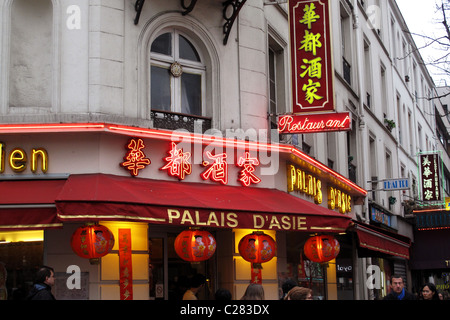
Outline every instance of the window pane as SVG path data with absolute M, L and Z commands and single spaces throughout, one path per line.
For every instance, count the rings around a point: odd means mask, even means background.
M 171 111 L 171 87 L 169 70 L 161 67 L 151 66 L 151 108 L 154 109 L 166 111 Z
M 179 38 L 180 53 L 179 51 L 180 58 L 193 61 L 197 61 L 200 62 L 200 58 L 196 50 L 192 44 L 184 37 L 180 35 Z
M 201 75 L 185 73 L 181 77 L 181 112 L 183 113 L 201 116 L 202 115 L 201 104 Z
M 172 34 L 170 33 L 165 33 L 156 38 L 153 42 L 151 46 L 151 52 L 153 52 L 171 56 L 172 54 Z

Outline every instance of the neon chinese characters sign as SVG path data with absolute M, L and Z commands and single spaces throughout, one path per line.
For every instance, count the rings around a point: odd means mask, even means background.
M 219 182 L 225 185 L 228 183 L 228 164 L 226 160 L 228 154 L 224 153 L 216 155 L 212 155 L 209 151 L 205 153 L 209 159 L 213 161 L 212 164 L 208 161 L 203 161 L 202 165 L 206 167 L 209 166 L 207 170 L 200 175 L 205 180 L 210 179 L 214 181 Z
M 300 113 L 324 111 L 334 111 L 334 93 L 330 22 L 330 0 L 312 0 L 308 1 L 302 0 L 290 0 L 289 5 L 290 33 L 291 53 L 293 106 L 293 113 Z
M 191 174 L 192 170 L 192 166 L 190 160 L 191 154 L 188 152 L 183 152 L 183 149 L 177 149 L 176 143 L 172 142 L 171 145 L 172 148 L 169 152 L 170 156 L 165 158 L 165 160 L 168 163 L 160 170 L 168 170 L 168 174 L 172 176 L 177 177 L 183 181 L 187 175 Z
M 142 149 L 146 148 L 142 139 L 131 139 L 129 143 L 128 143 L 126 147 L 129 150 L 124 158 L 125 161 L 120 166 L 127 168 L 132 176 L 136 176 L 139 174 L 139 170 L 144 169 L 146 166 L 151 164 L 151 162 L 146 156 Z
M 171 176 L 183 180 L 188 176 L 192 174 L 191 153 L 179 148 L 175 142 L 171 142 L 171 147 L 168 153 L 170 155 L 162 159 L 167 163 L 159 169 L 165 171 Z M 199 176 L 204 180 L 211 180 L 226 185 L 228 184 L 229 166 L 227 159 L 227 153 L 213 154 L 209 151 L 205 151 L 204 155 L 206 159 L 201 164 L 205 169 Z M 137 176 L 142 169 L 151 164 L 150 159 L 146 158 L 144 151 L 145 145 L 142 139 L 131 139 L 126 146 L 127 150 L 124 160 L 120 165 L 130 171 L 131 176 Z M 257 167 L 260 163 L 257 157 L 252 157 L 248 151 L 243 156 L 239 157 L 235 165 L 241 169 L 238 174 L 237 180 L 241 182 L 243 186 L 248 186 L 260 183 L 261 179 L 255 173 Z
M 246 152 L 244 157 L 240 157 L 237 164 L 239 167 L 243 168 L 240 173 L 240 176 L 239 181 L 245 186 L 250 186 L 250 184 L 257 184 L 261 182 L 261 179 L 257 177 L 254 173 L 256 165 L 257 167 L 260 163 L 258 159 L 256 158 L 251 158 L 249 152 Z

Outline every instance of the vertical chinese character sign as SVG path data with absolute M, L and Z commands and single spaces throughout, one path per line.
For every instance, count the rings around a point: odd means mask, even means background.
M 429 153 L 425 154 L 419 154 L 419 169 L 421 192 L 420 191 L 421 200 L 426 201 L 442 201 L 441 182 L 441 175 L 440 177 L 441 165 L 440 158 L 438 153 Z
M 119 283 L 120 287 L 120 300 L 133 300 L 133 287 L 132 264 L 131 241 L 131 229 L 119 229 L 119 265 L 120 279 Z
M 332 54 L 330 22 L 330 0 L 289 0 L 289 14 L 290 34 L 293 100 L 293 113 L 327 112 L 334 111 L 334 94 Z

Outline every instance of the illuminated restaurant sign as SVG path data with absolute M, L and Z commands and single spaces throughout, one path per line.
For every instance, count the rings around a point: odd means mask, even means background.
M 40 171 L 45 174 L 48 170 L 48 163 L 49 159 L 48 154 L 46 150 L 42 148 L 33 148 L 29 154 L 24 149 L 20 148 L 15 148 L 8 152 L 7 151 L 6 144 L 0 142 L 0 174 L 5 172 L 7 164 L 13 172 L 18 173 L 25 171 L 29 165 L 31 172 L 36 173 Z
M 331 47 L 330 14 L 330 0 L 313 0 L 309 1 L 301 0 L 291 0 L 289 3 L 289 14 L 291 53 L 292 81 L 293 103 L 293 113 L 300 113 L 334 111 L 334 93 L 332 56 Z
M 278 122 L 278 130 L 280 134 L 300 134 L 321 132 L 342 131 L 351 130 L 351 119 L 349 111 L 344 113 L 311 114 L 307 115 L 284 115 L 279 117 Z
M 167 163 L 159 170 L 166 170 L 168 175 L 183 180 L 188 176 L 192 174 L 191 153 L 183 151 L 183 149 L 179 149 L 176 143 L 171 142 L 167 157 L 162 159 Z M 201 162 L 201 166 L 205 167 L 204 171 L 199 176 L 204 180 L 210 180 L 224 185 L 228 185 L 228 170 L 229 164 L 227 160 L 227 153 L 213 154 L 209 151 L 204 152 L 205 160 Z M 140 170 L 145 169 L 152 162 L 147 157 L 144 151 L 145 145 L 142 139 L 131 139 L 126 146 L 127 151 L 124 160 L 120 165 L 128 170 L 132 176 L 138 176 Z M 242 185 L 247 187 L 251 185 L 260 183 L 261 179 L 255 174 L 256 168 L 260 163 L 257 157 L 252 156 L 250 152 L 245 152 L 244 155 L 238 158 L 235 164 L 240 170 L 237 179 Z
M 307 195 L 313 197 L 316 204 L 320 204 L 323 202 L 322 181 L 314 175 L 303 170 L 291 164 L 287 167 L 287 179 L 288 187 L 287 185 L 288 192 L 296 191 Z M 343 214 L 351 212 L 352 208 L 351 205 L 352 197 L 348 194 L 341 190 L 331 186 L 327 187 L 328 208 L 331 210 L 336 210 Z
M 195 226 L 199 227 L 242 228 L 276 230 L 295 231 L 305 231 L 320 230 L 323 223 L 319 223 L 318 220 L 323 219 L 323 216 L 318 216 L 278 214 L 260 213 L 262 214 L 251 213 L 215 211 L 210 211 L 203 209 L 190 209 L 166 208 L 167 219 L 163 219 L 165 223 L 176 225 Z M 326 216 L 330 223 L 334 224 L 336 229 L 342 228 L 341 224 L 346 222 L 338 219 L 334 216 Z M 329 231 L 333 228 L 328 227 Z
M 419 154 L 419 168 L 421 191 L 421 200 L 426 201 L 442 201 L 441 180 L 440 168 L 442 164 L 438 153 L 429 153 L 425 154 Z

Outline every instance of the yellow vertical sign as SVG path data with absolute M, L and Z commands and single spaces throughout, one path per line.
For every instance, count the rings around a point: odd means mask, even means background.
M 447 211 L 450 211 L 450 197 L 445 197 L 445 207 Z

